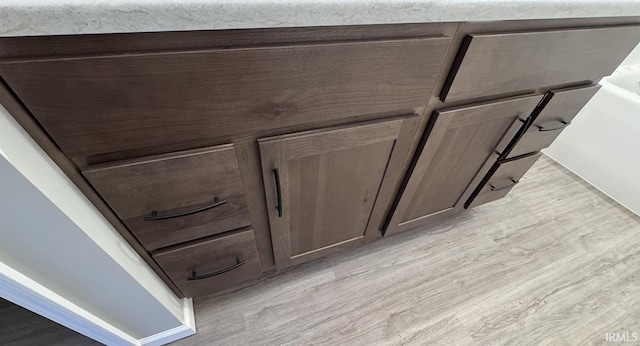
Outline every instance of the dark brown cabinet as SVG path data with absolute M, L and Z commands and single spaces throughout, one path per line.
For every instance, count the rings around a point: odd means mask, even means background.
M 406 156 L 406 145 L 415 130 L 419 116 L 410 116 L 397 119 L 261 139 L 259 143 L 273 245 L 277 267 L 282 268 L 322 256 L 337 249 L 352 247 L 364 241 L 366 237 L 375 237 L 382 219 L 382 214 L 391 199 L 388 186 L 396 180 L 398 166 Z
M 597 90 L 597 80 L 611 73 L 640 39 L 640 17 L 486 22 L 434 23 L 321 27 L 0 38 L 0 101 L 177 295 L 195 296 L 249 283 L 284 268 L 444 218 L 460 211 L 504 197 L 540 155 L 539 150 L 549 145 Z

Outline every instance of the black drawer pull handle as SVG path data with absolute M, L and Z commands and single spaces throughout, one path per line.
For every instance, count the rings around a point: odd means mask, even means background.
M 197 213 L 211 209 L 217 207 L 226 203 L 226 200 L 219 200 L 216 196 L 212 204 L 206 205 L 198 208 L 183 212 L 172 214 L 162 215 L 158 215 L 157 211 L 152 211 L 150 215 L 144 217 L 143 220 L 146 221 L 153 221 L 169 219 L 185 216 Z
M 219 275 L 235 269 L 245 264 L 245 262 L 241 261 L 239 257 L 236 257 L 236 264 L 233 265 L 215 272 L 210 273 L 202 275 L 197 275 L 195 271 L 192 271 L 192 276 L 187 278 L 188 281 L 191 281 L 204 279 Z
M 491 191 L 496 191 L 508 189 L 514 187 L 517 183 L 518 185 L 519 181 L 516 181 L 512 179 L 510 179 L 512 182 L 513 183 L 505 186 L 499 187 L 495 187 L 495 186 L 490 184 Z
M 275 179 L 277 198 L 277 204 L 276 208 L 278 212 L 278 217 L 282 217 L 282 203 L 281 188 L 279 172 L 277 168 L 273 168 L 273 172 Z
M 563 129 L 571 124 L 571 122 L 559 121 L 563 124 L 559 126 L 551 128 L 545 128 L 541 126 L 537 125 L 536 126 L 538 127 L 538 131 L 542 132 L 549 131 L 553 131 Z

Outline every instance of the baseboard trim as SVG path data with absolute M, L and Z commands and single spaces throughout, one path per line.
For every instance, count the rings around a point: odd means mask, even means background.
M 160 346 L 195 334 L 196 330 L 192 298 L 183 298 L 184 324 L 171 329 L 139 340 L 124 332 L 71 302 L 2 262 L 0 262 L 0 297 L 20 306 L 95 340 L 107 345 Z
M 195 334 L 196 330 L 194 313 L 193 302 L 192 298 L 184 298 L 183 302 L 184 324 L 166 331 L 138 340 L 138 344 L 142 346 L 160 346 Z
M 12 302 L 88 337 L 107 345 L 140 345 L 138 340 L 76 305 L 9 266 L 0 261 L 0 297 Z

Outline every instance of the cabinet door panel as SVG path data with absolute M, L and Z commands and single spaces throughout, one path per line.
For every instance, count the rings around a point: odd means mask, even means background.
M 319 257 L 338 249 L 358 245 L 377 232 L 381 225 L 384 212 L 391 201 L 392 191 L 389 187 L 398 179 L 397 169 L 406 155 L 406 149 L 415 131 L 419 116 L 411 116 L 398 119 L 353 126 L 307 132 L 259 140 L 263 172 L 276 265 L 281 268 Z
M 499 156 L 496 152 L 503 150 L 520 127 L 519 119 L 526 119 L 541 99 L 540 95 L 437 111 L 432 115 L 426 134 L 426 140 L 390 220 L 385 234 L 391 234 L 415 227 L 434 217 L 447 215 L 462 210 L 463 204 L 480 180 Z
M 307 156 L 289 160 L 287 164 L 287 173 L 290 186 L 289 197 L 291 204 L 289 208 L 290 216 L 291 252 L 293 257 L 338 243 L 363 237 L 366 225 L 394 142 L 390 140 L 326 153 L 327 154 Z

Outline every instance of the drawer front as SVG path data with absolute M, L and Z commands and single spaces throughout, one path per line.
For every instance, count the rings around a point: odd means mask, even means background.
M 451 71 L 440 95 L 441 100 L 451 101 L 511 93 L 519 91 L 534 90 L 541 87 L 588 81 L 596 82 L 602 77 L 610 74 L 637 44 L 640 36 L 640 26 L 620 26 L 615 27 L 558 30 L 517 33 L 479 34 L 470 34 L 464 39 L 457 58 L 459 62 Z
M 538 151 L 547 147 L 555 140 L 565 127 L 569 125 L 573 119 L 599 89 L 599 85 L 592 86 L 553 91 L 548 93 L 549 101 L 536 117 L 532 124 L 511 150 L 507 156 L 510 158 L 529 153 Z
M 154 254 L 154 258 L 160 266 L 172 280 L 185 296 L 190 297 L 200 296 L 207 293 L 224 289 L 240 283 L 257 279 L 262 275 L 253 229 L 248 229 L 231 234 L 219 236 L 173 248 L 160 251 Z
M 237 134 L 345 118 L 368 114 L 409 110 L 426 105 L 450 44 L 450 37 L 351 42 L 327 44 L 307 44 L 272 47 L 155 53 L 114 56 L 79 57 L 0 64 L 0 74 L 67 155 L 80 157 L 181 143 L 201 141 L 218 137 L 225 139 Z
M 542 154 L 536 152 L 535 154 L 514 160 L 503 162 L 497 162 L 487 175 L 481 184 L 481 188 L 475 194 L 475 199 L 473 195 L 465 207 L 469 208 L 490 202 L 505 197 L 514 186 L 519 183 L 520 178 L 528 171 Z
M 84 175 L 147 250 L 151 250 L 227 231 L 249 225 L 250 219 L 233 144 L 215 147 L 99 166 L 85 170 Z

